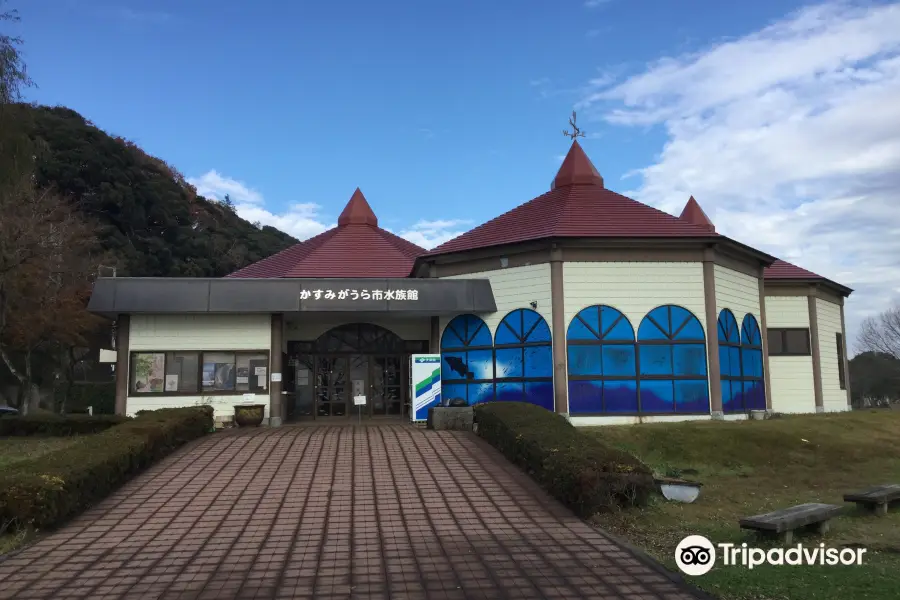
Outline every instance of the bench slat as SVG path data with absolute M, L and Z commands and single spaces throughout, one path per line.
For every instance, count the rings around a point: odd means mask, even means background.
M 874 487 L 863 491 L 847 494 L 843 497 L 844 501 L 867 504 L 879 504 L 894 501 L 900 499 L 900 484 L 888 484 Z
M 740 519 L 739 524 L 741 528 L 755 529 L 780 533 L 829 520 L 841 512 L 841 507 L 834 505 L 818 503 L 809 503 L 746 518 Z

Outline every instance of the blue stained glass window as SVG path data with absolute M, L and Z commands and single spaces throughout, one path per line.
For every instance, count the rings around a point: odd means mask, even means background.
M 722 309 L 718 321 L 718 336 L 720 347 L 721 378 L 723 391 L 723 411 L 732 413 L 760 409 L 765 409 L 765 390 L 763 376 L 763 369 L 761 335 L 756 319 L 752 314 L 745 315 L 739 331 L 736 319 L 730 310 Z
M 641 413 L 693 413 L 709 411 L 709 394 L 707 376 L 706 342 L 702 325 L 695 315 L 683 307 L 672 305 L 664 305 L 654 309 L 645 316 L 638 329 L 639 367 L 639 397 Z
M 449 399 L 462 397 L 469 405 L 493 399 L 494 393 L 494 366 L 492 337 L 489 329 L 481 318 L 468 314 L 455 317 L 446 327 L 441 338 L 441 365 L 442 396 Z
M 554 405 L 551 331 L 546 321 L 539 313 L 529 309 L 516 309 L 505 316 L 498 326 L 495 336 L 494 355 L 494 363 L 496 399 L 529 402 L 553 411 Z
M 741 329 L 741 344 L 740 349 L 742 366 L 743 398 L 745 410 L 766 410 L 766 404 L 761 333 L 756 318 L 748 312 L 743 319 Z
M 629 320 L 617 309 L 603 305 L 594 305 L 581 310 L 570 322 L 567 332 L 567 363 L 569 398 L 569 410 L 571 414 L 624 413 L 638 413 L 636 363 L 634 330 Z

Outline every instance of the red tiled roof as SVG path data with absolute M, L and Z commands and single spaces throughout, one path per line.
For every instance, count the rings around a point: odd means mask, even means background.
M 816 281 L 830 285 L 838 289 L 841 294 L 848 296 L 854 291 L 848 287 L 829 279 L 795 265 L 779 259 L 775 259 L 777 260 L 764 270 L 764 280 L 769 281 L 778 281 L 803 280 Z
M 718 236 L 709 226 L 679 218 L 606 189 L 602 178 L 576 140 L 572 145 L 552 184 L 550 191 L 433 249 L 426 255 L 433 255 L 465 251 L 473 249 L 554 237 L 660 237 L 669 238 Z
M 424 249 L 379 227 L 377 218 L 358 187 L 340 216 L 336 227 L 267 258 L 247 266 L 227 276 L 239 278 L 304 278 L 327 277 L 406 277 L 410 275 L 416 257 L 424 253 Z
M 782 260 L 777 259 L 774 263 L 765 269 L 764 278 L 767 279 L 825 279 L 824 277 L 802 268 Z

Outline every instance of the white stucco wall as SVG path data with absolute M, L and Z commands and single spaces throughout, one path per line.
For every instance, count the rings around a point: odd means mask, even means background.
M 842 333 L 840 313 L 840 305 L 822 299 L 816 298 L 816 307 L 820 353 L 820 363 L 823 398 L 823 407 L 826 412 L 849 410 L 846 390 L 840 388 L 838 353 L 837 348 L 836 334 Z
M 815 397 L 812 362 L 811 356 L 770 356 L 769 360 L 772 406 L 773 412 L 790 413 L 815 413 Z M 809 328 L 808 300 L 806 296 L 768 296 L 765 298 L 767 327 L 771 329 L 780 328 Z
M 250 350 L 269 351 L 271 338 L 271 318 L 269 314 L 259 315 L 132 315 L 130 321 L 129 351 L 157 351 L 198 350 L 204 351 L 227 350 Z M 230 417 L 234 415 L 233 405 L 238 404 L 265 404 L 268 419 L 269 394 L 256 394 L 253 401 L 245 401 L 243 395 L 217 396 L 198 396 L 128 396 L 126 408 L 129 416 L 140 410 L 152 410 L 162 408 L 208 404 L 213 406 L 217 417 Z
M 552 315 L 550 269 L 549 263 L 531 265 L 446 277 L 446 279 L 472 279 L 485 278 L 490 280 L 497 308 L 496 313 L 479 315 L 490 328 L 493 337 L 496 333 L 497 327 L 504 317 L 513 310 L 521 308 L 531 309 L 531 301 L 537 302 L 536 311 L 545 319 L 552 332 Z M 440 317 L 441 333 L 453 317 Z
M 718 265 L 714 266 L 717 315 L 726 307 L 733 312 L 740 330 L 745 314 L 751 314 L 757 319 L 757 324 L 761 327 L 759 299 L 759 282 L 758 278 Z
M 669 263 L 629 262 L 575 262 L 563 264 L 563 276 L 565 295 L 565 318 L 567 327 L 576 314 L 590 305 L 605 304 L 621 311 L 631 322 L 636 334 L 642 318 L 654 308 L 666 304 L 675 304 L 690 310 L 700 321 L 706 331 L 703 273 L 702 263 L 673 262 Z

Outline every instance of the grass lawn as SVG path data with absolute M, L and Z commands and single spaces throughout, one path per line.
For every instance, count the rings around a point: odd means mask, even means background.
M 698 422 L 586 428 L 587 432 L 636 455 L 659 473 L 703 482 L 700 497 L 691 505 L 657 499 L 647 508 L 594 517 L 598 526 L 629 540 L 675 571 L 674 550 L 680 540 L 690 534 L 704 535 L 714 543 L 733 542 L 767 547 L 774 545 L 738 528 L 737 519 L 806 502 L 821 502 L 843 505 L 842 494 L 879 484 L 900 483 L 900 411 L 873 410 L 848 413 L 784 417 L 762 421 L 724 422 Z M 831 531 L 824 536 L 796 534 L 793 544 L 867 547 L 862 566 L 798 566 L 726 567 L 718 563 L 709 574 L 688 579 L 701 588 L 724 599 L 756 600 L 897 599 L 900 592 L 900 507 L 892 508 L 887 517 L 876 517 L 849 505 L 846 513 L 831 521 Z
M 56 450 L 64 448 L 76 442 L 79 437 L 47 437 L 18 436 L 0 438 L 0 470 L 7 468 L 18 462 L 31 459 Z M 31 536 L 30 532 L 23 530 L 15 534 L 6 534 L 0 533 L 0 555 L 5 554 L 28 542 Z M 0 532 L 4 524 L 0 522 Z

